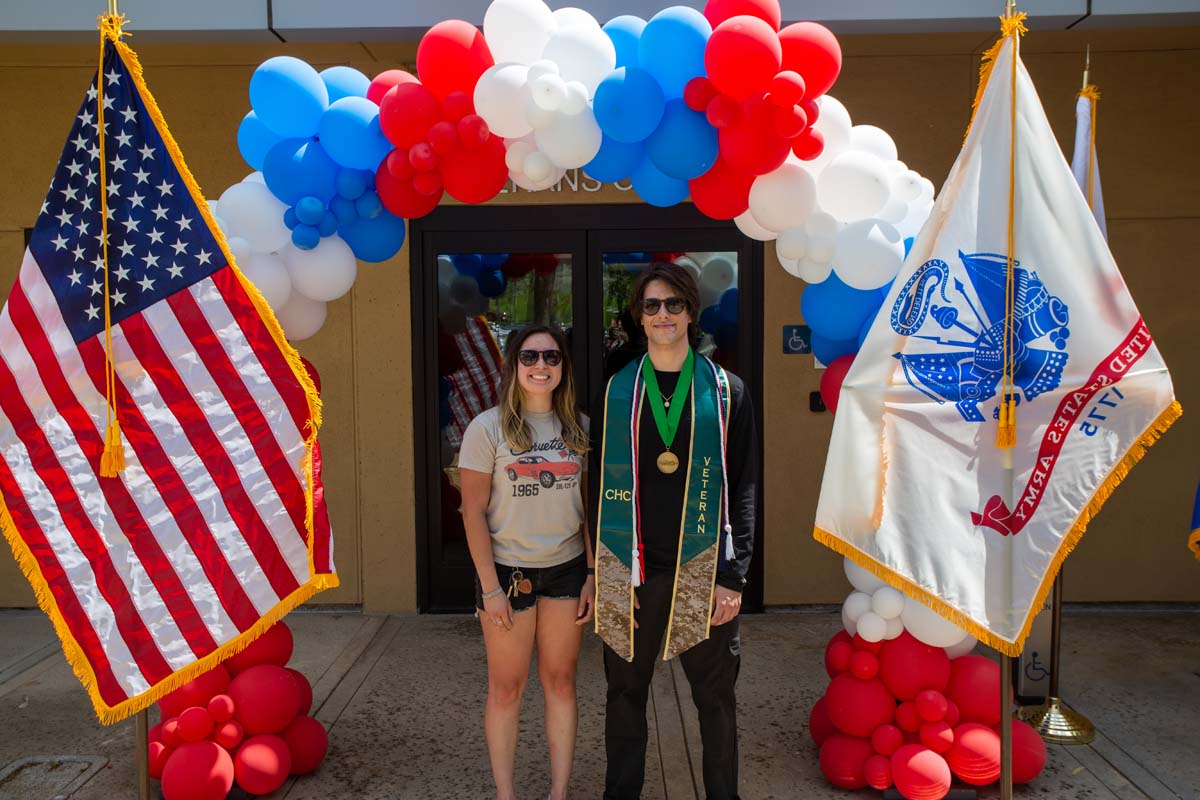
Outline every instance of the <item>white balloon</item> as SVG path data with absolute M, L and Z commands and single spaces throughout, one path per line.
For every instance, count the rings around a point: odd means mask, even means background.
M 221 223 L 224 221 L 220 220 L 218 209 L 218 200 L 210 199 L 206 199 L 206 202 L 214 218 L 217 218 L 218 223 L 218 227 L 221 227 L 224 231 L 224 227 Z
M 934 184 L 927 178 L 921 176 L 921 192 L 919 197 L 923 199 L 930 200 L 934 198 L 936 191 Z
M 489 299 L 477 291 L 469 302 L 464 305 L 464 310 L 469 317 L 477 317 L 486 313 L 489 308 Z
M 904 170 L 892 177 L 888 187 L 893 199 L 898 199 L 907 204 L 916 200 L 921 196 L 923 189 L 922 176 L 912 170 Z
M 798 260 L 795 275 L 809 284 L 819 283 L 827 279 L 834 269 L 831 261 L 818 262 L 809 257 Z
M 311 250 L 303 250 L 289 245 L 282 253 L 291 277 L 293 288 L 311 299 L 326 302 L 339 298 L 351 289 L 356 278 L 357 264 L 353 252 L 347 243 L 337 235 L 322 238 L 317 246 Z
M 856 620 L 857 634 L 864 640 L 868 642 L 877 642 L 883 640 L 887 631 L 887 624 L 885 620 L 873 611 L 867 611 Z
M 578 81 L 586 87 L 591 97 L 599 83 L 615 69 L 616 61 L 615 45 L 599 26 L 589 28 L 576 26 L 561 30 L 548 41 L 543 51 L 543 58 L 551 60 L 558 64 L 562 78 L 567 81 Z
M 819 235 L 821 236 L 810 236 L 808 248 L 807 258 L 815 263 L 823 266 L 831 265 L 836 249 L 836 238 L 832 236 Z
M 523 163 L 521 171 L 534 183 L 540 183 L 546 180 L 553 172 L 555 167 L 546 155 L 538 151 L 534 151 L 527 156 Z
M 856 125 L 851 128 L 850 137 L 850 147 L 874 154 L 886 162 L 892 162 L 898 159 L 897 147 L 891 136 L 885 131 L 873 125 Z
M 530 93 L 535 103 L 544 110 L 553 111 L 558 111 L 567 97 L 567 87 L 562 77 L 552 74 L 545 74 L 530 82 Z
M 848 617 L 844 604 L 841 611 L 841 616 L 843 627 L 850 636 L 855 636 L 857 627 L 855 621 Z
M 834 156 L 850 146 L 852 126 L 850 114 L 844 105 L 833 96 L 827 94 L 818 98 L 819 114 L 817 122 L 812 126 L 821 132 L 824 137 L 824 146 L 822 157 L 828 154 Z
M 294 290 L 287 303 L 274 311 L 288 341 L 298 341 L 310 338 L 318 332 L 323 325 L 327 314 L 326 303 L 309 298 Z
M 749 195 L 749 209 L 757 222 L 769 230 L 780 232 L 802 226 L 815 208 L 816 200 L 816 183 L 808 170 L 796 164 L 785 163 L 772 172 L 754 179 Z
M 740 231 L 749 238 L 759 241 L 770 241 L 774 240 L 778 237 L 778 233 L 767 229 L 757 222 L 749 209 L 734 219 L 735 224 Z
M 243 263 L 253 254 L 253 250 L 248 241 L 242 237 L 234 236 L 229 236 L 226 241 L 229 251 L 235 262 L 239 267 L 243 267 Z
M 783 231 L 776 241 L 776 250 L 780 259 L 794 261 L 804 258 L 807 253 L 809 236 L 804 227 L 797 226 Z
M 265 178 L 261 171 L 256 171 L 247 175 L 242 182 L 255 183 L 259 183 L 265 185 Z
M 528 191 L 539 191 L 548 189 L 561 181 L 565 174 L 565 170 L 557 168 L 553 168 L 549 176 L 542 181 L 535 182 L 523 172 L 510 172 L 510 178 L 517 186 Z
M 777 257 L 782 268 L 788 273 L 794 277 L 799 278 L 799 259 L 790 259 L 779 256 L 777 251 Z
M 521 64 L 504 63 L 492 66 L 479 78 L 474 91 L 474 101 L 476 112 L 486 121 L 491 132 L 504 138 L 513 139 L 529 133 L 533 128 L 525 116 L 524 94 L 529 68 Z
M 541 0 L 493 0 L 485 13 L 483 29 L 488 46 L 495 61 L 528 64 L 538 59 L 547 42 L 557 29 L 557 24 L 549 7 Z
M 844 571 L 849 582 L 859 591 L 870 595 L 886 584 L 876 576 L 847 558 L 843 558 L 843 565 Z
M 889 586 L 885 586 L 876 590 L 872 596 L 872 610 L 882 618 L 888 620 L 899 617 L 904 607 L 904 594 Z
M 508 142 L 505 157 L 506 164 L 511 171 L 522 171 L 525 159 L 531 154 L 536 151 L 536 147 L 530 142 L 522 140 Z
M 730 261 L 723 257 L 717 257 L 708 261 L 704 266 L 699 278 L 699 287 L 718 294 L 734 285 L 737 274 L 736 269 Z
M 268 254 L 253 254 L 238 263 L 242 272 L 259 290 L 270 307 L 276 312 L 289 302 L 292 292 L 292 283 L 286 265 L 280 256 Z
M 933 207 L 933 200 L 918 199 L 909 205 L 908 213 L 904 220 L 896 226 L 903 238 L 915 237 L 920 231 L 929 217 Z
M 440 255 L 437 257 L 438 279 L 438 283 L 440 287 L 449 287 L 457 273 L 453 265 L 453 262 L 449 255 Z
M 948 658 L 953 659 L 965 655 L 973 651 L 977 643 L 977 639 L 968 633 L 960 642 L 945 648 Z
M 552 60 L 544 59 L 539 59 L 529 66 L 528 76 L 528 80 L 532 81 L 544 75 L 549 74 L 560 75 L 559 65 Z
M 597 21 L 588 11 L 575 7 L 564 7 L 553 12 L 553 17 L 557 25 L 557 30 L 561 31 L 576 27 L 588 29 L 601 27 Z
M 599 151 L 602 141 L 602 132 L 592 113 L 585 113 L 571 115 L 556 113 L 551 123 L 547 126 L 536 130 L 535 139 L 538 149 L 543 153 L 558 167 L 565 169 L 573 169 L 582 167 L 591 161 Z
M 896 277 L 904 258 L 904 243 L 898 231 L 892 224 L 876 219 L 868 219 L 849 224 L 838 235 L 836 241 L 836 270 L 840 279 L 853 288 L 865 290 L 879 288 Z
M 895 175 L 906 171 L 908 168 L 905 162 L 898 160 L 888 161 L 887 168 L 890 174 Z
M 897 638 L 904 630 L 903 621 L 898 617 L 885 620 L 887 626 L 884 638 L 886 640 L 891 640 Z
M 888 202 L 890 177 L 887 172 L 885 162 L 871 154 L 856 150 L 849 150 L 837 156 L 821 171 L 817 184 L 820 207 L 844 223 L 871 217 Z
M 473 299 L 479 294 L 477 282 L 472 278 L 465 275 L 458 274 L 452 280 L 449 286 L 449 293 L 452 303 L 464 307 L 472 303 Z
M 574 115 L 584 112 L 588 107 L 588 103 L 590 95 L 588 87 L 581 82 L 577 81 L 568 81 L 566 84 L 567 94 L 566 98 L 562 104 L 560 109 L 562 113 Z
M 906 597 L 904 609 L 901 614 L 901 618 L 907 631 L 920 641 L 934 647 L 949 647 L 962 641 L 967 634 L 964 630 L 941 616 L 930 608 L 910 597 Z
M 903 221 L 908 214 L 909 210 L 908 203 L 893 194 L 886 205 L 876 214 L 876 218 L 883 220 L 892 224 L 896 225 Z
M 283 215 L 287 208 L 264 184 L 242 182 L 234 185 L 225 190 L 218 202 L 218 214 L 227 224 L 231 235 L 244 238 L 256 252 L 276 252 L 289 244 L 292 234 L 283 222 Z
M 845 610 L 848 617 L 852 620 L 856 621 L 864 614 L 871 610 L 871 595 L 858 591 L 853 591 L 847 597 L 843 604 Z
M 693 278 L 698 282 L 701 272 L 701 268 L 697 261 L 689 256 L 681 256 L 676 258 L 674 263 L 685 268 L 692 273 Z
M 806 232 L 811 236 L 824 236 L 831 237 L 835 236 L 842 226 L 837 219 L 827 212 L 818 210 L 813 212 L 809 217 L 805 225 Z
M 553 111 L 542 108 L 534 99 L 529 87 L 527 85 L 522 102 L 524 106 L 524 115 L 532 130 L 536 131 L 547 127 L 553 123 L 558 115 Z

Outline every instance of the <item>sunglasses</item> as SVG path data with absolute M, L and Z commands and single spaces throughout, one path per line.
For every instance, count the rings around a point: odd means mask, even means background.
M 556 349 L 541 350 L 523 349 L 518 352 L 518 359 L 521 364 L 527 367 L 531 367 L 538 363 L 539 357 L 543 360 L 547 367 L 555 367 L 561 364 L 562 360 L 562 354 L 560 350 Z
M 680 297 L 675 296 L 663 299 L 657 298 L 643 298 L 641 301 L 641 306 L 644 313 L 651 316 L 657 315 L 664 304 L 667 310 L 670 314 L 677 315 L 684 312 L 687 306 L 685 299 Z

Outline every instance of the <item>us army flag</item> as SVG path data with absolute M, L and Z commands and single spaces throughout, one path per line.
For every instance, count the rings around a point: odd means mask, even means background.
M 926 225 L 921 232 L 842 387 L 816 519 L 815 538 L 937 611 L 992 647 L 1016 656 L 1061 564 L 1105 500 L 1150 445 L 1179 415 L 1170 376 L 1052 132 L 1034 87 L 1019 58 L 1019 20 L 1013 17 L 992 56 L 992 67 L 982 84 L 972 128 Z M 1001 449 L 996 441 L 1006 357 L 1014 366 L 1010 392 L 1016 402 L 1014 447 Z

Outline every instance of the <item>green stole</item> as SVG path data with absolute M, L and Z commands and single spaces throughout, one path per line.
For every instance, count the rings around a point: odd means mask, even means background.
M 596 630 L 604 642 L 627 661 L 633 660 L 633 587 L 640 585 L 643 575 L 640 547 L 637 471 L 639 445 L 651 448 L 656 455 L 664 448 L 653 426 L 641 435 L 641 413 L 646 397 L 640 362 L 630 363 L 609 381 L 605 396 L 596 557 Z M 665 661 L 708 638 L 711 609 L 724 514 L 722 508 L 724 469 L 722 434 L 727 427 L 730 402 L 728 379 L 723 369 L 697 353 L 690 401 L 690 454 L 676 453 L 687 470 L 672 606 L 666 636 Z M 677 385 L 674 396 L 685 396 Z

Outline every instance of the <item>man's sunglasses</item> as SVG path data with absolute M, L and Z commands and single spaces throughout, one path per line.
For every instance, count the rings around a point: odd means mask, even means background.
M 521 364 L 527 367 L 532 367 L 537 363 L 540 357 L 548 367 L 555 367 L 561 364 L 562 358 L 561 350 L 555 349 L 541 350 L 523 349 L 518 352 L 518 359 Z
M 685 299 L 677 296 L 664 299 L 656 298 L 643 298 L 641 301 L 641 306 L 644 313 L 651 316 L 656 316 L 659 312 L 661 307 L 665 305 L 667 310 L 670 314 L 677 315 L 683 313 L 687 306 Z

